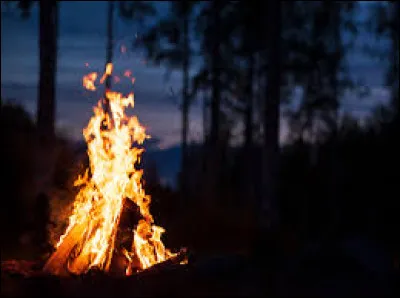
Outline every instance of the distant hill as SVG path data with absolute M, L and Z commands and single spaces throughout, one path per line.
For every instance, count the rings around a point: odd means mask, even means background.
M 143 157 L 143 166 L 145 167 L 151 161 L 155 163 L 160 177 L 163 183 L 167 184 L 173 188 L 176 188 L 177 184 L 177 176 L 179 172 L 181 165 L 181 148 L 178 144 L 176 146 L 161 150 L 162 149 L 150 149 L 144 152 Z

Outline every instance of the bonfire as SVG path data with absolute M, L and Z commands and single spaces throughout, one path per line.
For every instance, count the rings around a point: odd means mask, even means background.
M 139 147 L 149 137 L 136 116 L 129 117 L 125 112 L 126 108 L 134 108 L 134 93 L 126 95 L 110 90 L 105 90 L 105 99 L 101 99 L 94 109 L 94 113 L 83 133 L 88 147 L 89 167 L 84 174 L 76 179 L 75 184 L 80 190 L 75 199 L 72 213 L 69 218 L 68 226 L 56 245 L 56 248 L 44 267 L 44 272 L 57 275 L 74 274 L 83 274 L 93 269 L 109 272 L 118 254 L 124 258 L 124 262 L 118 263 L 119 269 L 123 269 L 125 275 L 130 275 L 147 269 L 155 265 L 169 260 L 178 259 L 181 264 L 186 262 L 181 256 L 184 250 L 178 253 L 174 253 L 164 247 L 161 237 L 165 230 L 161 227 L 154 224 L 154 219 L 150 212 L 150 196 L 145 193 L 142 182 L 142 170 L 137 169 L 144 149 Z M 116 248 L 116 243 L 120 241 L 121 236 L 119 230 L 122 215 L 130 203 L 137 207 L 129 210 L 136 210 L 136 224 L 129 230 L 128 245 Z M 101 84 L 112 74 L 113 66 L 110 62 L 106 67 L 106 71 L 98 81 L 98 73 L 94 72 L 84 76 L 82 85 L 88 90 L 93 91 L 97 90 L 96 81 Z M 130 72 L 125 72 L 124 76 L 134 82 Z

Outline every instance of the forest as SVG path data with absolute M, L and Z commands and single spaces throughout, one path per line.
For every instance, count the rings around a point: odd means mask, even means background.
M 208 284 L 196 288 L 198 296 L 225 293 L 244 295 L 269 293 L 280 296 L 390 295 L 398 289 L 400 253 L 400 204 L 398 192 L 399 138 L 399 1 L 360 2 L 356 1 L 271 1 L 168 1 L 168 11 L 159 14 L 157 1 L 107 1 L 107 19 L 103 20 L 106 37 L 104 65 L 112 63 L 117 49 L 113 45 L 113 25 L 116 19 L 133 22 L 141 28 L 141 35 L 127 46 L 127 51 L 144 53 L 148 67 L 161 67 L 167 78 L 173 73 L 179 73 L 180 89 L 170 91 L 180 115 L 179 171 L 176 188 L 163 184 L 156 165 L 144 151 L 143 184 L 151 199 L 151 212 L 157 222 L 166 229 L 164 243 L 175 251 L 184 246 L 190 253 L 189 264 L 205 264 L 205 276 L 215 276 L 213 282 L 222 284 L 217 290 Z M 59 10 L 63 10 L 62 1 L 2 1 L 2 12 L 13 10 L 22 23 L 34 13 L 33 7 L 37 6 L 39 67 L 35 118 L 22 107 L 1 95 L 2 159 L 1 260 L 39 260 L 44 263 L 54 251 L 57 240 L 66 228 L 72 205 L 79 191 L 74 182 L 88 165 L 87 148 L 79 148 L 56 128 L 58 38 Z M 357 58 L 359 52 L 384 70 L 381 87 L 355 79 L 350 60 Z M 190 140 L 191 107 L 201 105 L 202 133 L 200 142 Z M 388 94 L 388 102 L 378 101 L 363 117 L 352 112 L 362 107 L 364 98 L 373 98 L 379 88 Z M 105 88 L 109 90 L 114 82 L 107 78 Z M 358 40 L 366 31 L 372 38 Z

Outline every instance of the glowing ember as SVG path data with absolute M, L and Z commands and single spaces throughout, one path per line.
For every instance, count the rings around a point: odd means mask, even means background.
M 97 78 L 97 74 L 96 72 L 93 72 L 86 75 L 83 77 L 83 86 L 88 90 L 92 91 L 96 90 L 96 88 L 94 84 Z
M 124 76 L 129 78 L 130 76 L 131 78 L 132 72 L 129 70 L 127 70 L 124 72 Z
M 102 84 L 106 78 L 106 77 L 111 75 L 113 69 L 113 65 L 112 63 L 108 63 L 106 66 L 106 70 L 101 79 L 100 78 L 100 83 Z
M 150 197 L 146 195 L 141 183 L 142 177 L 142 171 L 136 169 L 143 150 L 131 145 L 136 144 L 142 144 L 148 136 L 136 117 L 128 117 L 125 113 L 125 108 L 134 107 L 134 97 L 133 92 L 126 96 L 106 89 L 106 96 L 109 100 L 110 108 L 110 115 L 104 111 L 100 100 L 94 110 L 94 115 L 83 132 L 88 148 L 90 167 L 83 176 L 76 179 L 75 185 L 80 186 L 80 190 L 75 200 L 72 214 L 69 218 L 69 224 L 64 234 L 60 237 L 56 251 L 46 265 L 48 269 L 60 260 L 59 254 L 68 255 L 67 267 L 70 272 L 83 273 L 91 268 L 95 267 L 105 271 L 109 269 L 115 245 L 118 226 L 125 200 L 132 200 L 139 208 L 141 219 L 133 232 L 133 240 L 131 247 L 121 250 L 130 264 L 126 269 L 126 275 L 134 272 L 131 265 L 135 262 L 136 266 L 134 270 L 140 271 L 177 255 L 164 247 L 161 237 L 165 230 L 161 227 L 154 225 L 154 221 L 149 209 Z M 97 78 L 97 73 L 90 73 L 83 78 L 83 86 L 89 90 L 96 90 L 95 82 Z M 99 83 L 112 73 L 113 65 L 107 64 L 106 71 Z

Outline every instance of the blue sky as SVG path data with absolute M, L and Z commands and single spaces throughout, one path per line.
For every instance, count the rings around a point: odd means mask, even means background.
M 59 53 L 57 81 L 57 125 L 68 130 L 70 136 L 76 139 L 80 139 L 82 130 L 92 113 L 92 107 L 98 99 L 101 93 L 94 93 L 83 90 L 81 83 L 82 76 L 92 70 L 102 72 L 104 68 L 106 41 L 106 26 L 104 22 L 106 18 L 107 2 L 77 2 L 69 1 L 60 3 Z M 160 147 L 167 147 L 179 142 L 180 120 L 180 113 L 174 101 L 169 96 L 171 86 L 177 93 L 179 89 L 179 73 L 174 73 L 167 83 L 164 78 L 165 70 L 157 67 L 149 67 L 144 64 L 144 60 L 140 53 L 129 53 L 123 54 L 118 50 L 122 44 L 127 44 L 132 41 L 137 31 L 132 23 L 123 21 L 116 18 L 115 31 L 116 46 L 114 63 L 116 75 L 122 74 L 125 69 L 130 69 L 136 79 L 134 87 L 128 82 L 119 84 L 116 88 L 126 92 L 133 90 L 135 94 L 135 112 L 139 117 L 140 121 L 147 127 L 150 134 L 161 139 Z M 21 102 L 33 115 L 36 109 L 36 99 L 38 75 L 38 48 L 37 43 L 38 29 L 37 10 L 35 6 L 28 20 L 21 20 L 16 12 L 1 18 L 1 93 L 3 98 L 14 98 Z M 199 108 L 195 105 L 191 112 L 191 121 L 192 139 L 200 138 L 201 125 Z M 86 61 L 90 65 L 89 70 L 85 66 Z M 163 3 L 157 7 L 166 6 Z
M 102 71 L 104 66 L 106 42 L 106 21 L 107 2 L 65 1 L 60 4 L 59 54 L 57 84 L 57 125 L 68 131 L 70 138 L 81 139 L 81 132 L 92 113 L 92 109 L 101 94 L 84 91 L 81 85 L 82 76 L 88 72 L 85 63 L 89 63 L 91 71 Z M 131 52 L 124 55 L 115 50 L 115 75 L 127 69 L 131 69 L 136 80 L 133 90 L 135 94 L 135 113 L 153 136 L 161 140 L 160 147 L 164 148 L 172 146 L 179 142 L 180 124 L 180 113 L 175 103 L 169 96 L 171 86 L 177 93 L 180 85 L 180 73 L 174 73 L 169 82 L 164 81 L 165 68 L 146 66 L 140 54 Z M 28 20 L 21 20 L 17 12 L 3 13 L 1 20 L 1 98 L 15 98 L 34 115 L 36 108 L 38 69 L 38 27 L 37 10 L 35 6 Z M 355 51 L 348 56 L 352 75 L 356 78 L 364 80 L 365 84 L 374 87 L 373 95 L 359 103 L 351 93 L 345 100 L 344 108 L 358 115 L 363 115 L 379 100 L 384 100 L 389 96 L 383 84 L 384 70 L 380 64 Z M 137 30 L 132 23 L 123 21 L 117 18 L 115 28 L 116 50 L 123 44 L 129 44 L 135 37 Z M 201 138 L 201 114 L 199 104 L 195 104 L 191 109 L 190 119 L 191 139 L 195 140 Z M 167 2 L 160 2 L 155 5 L 162 14 L 166 11 Z M 372 38 L 366 34 L 362 34 L 357 43 L 360 47 L 362 43 Z M 121 91 L 130 92 L 131 85 L 127 83 L 118 85 Z M 361 9 L 357 17 L 361 19 L 366 15 Z M 284 136 L 286 127 L 283 123 L 282 134 Z

